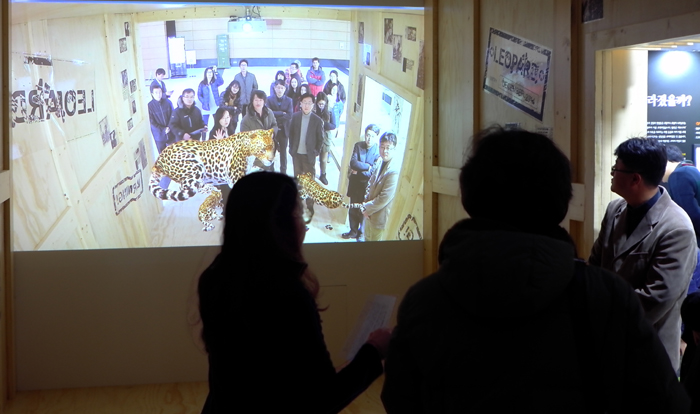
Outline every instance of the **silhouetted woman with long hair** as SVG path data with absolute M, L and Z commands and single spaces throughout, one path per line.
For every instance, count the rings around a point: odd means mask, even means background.
M 370 385 L 382 372 L 381 360 L 387 348 L 389 334 L 387 330 L 375 331 L 350 363 L 336 374 L 324 341 L 316 299 L 320 284 L 309 270 L 301 252 L 305 233 L 300 201 L 295 181 L 284 174 L 261 172 L 242 177 L 233 187 L 226 206 L 222 248 L 220 253 L 200 278 L 198 288 L 200 313 L 203 325 L 202 335 L 208 355 L 210 391 L 202 413 L 265 412 L 337 413 Z

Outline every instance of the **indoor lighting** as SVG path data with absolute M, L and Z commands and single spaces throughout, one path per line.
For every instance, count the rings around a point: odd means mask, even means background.
M 691 56 L 686 52 L 674 51 L 670 52 L 664 53 L 659 63 L 661 72 L 669 76 L 678 76 L 684 74 L 688 70 L 691 65 Z
M 252 8 L 248 5 L 245 9 L 245 17 L 230 16 L 230 19 L 228 23 L 228 33 L 238 33 L 243 32 L 247 33 L 256 32 L 265 32 L 267 27 L 266 21 L 261 18 L 258 6 Z

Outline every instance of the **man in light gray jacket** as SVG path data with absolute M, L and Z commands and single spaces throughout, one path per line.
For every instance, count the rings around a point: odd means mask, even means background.
M 656 140 L 641 138 L 632 138 L 619 145 L 615 151 L 617 159 L 611 170 L 611 190 L 622 197 L 609 203 L 602 222 L 600 233 L 592 249 L 589 262 L 618 274 L 630 284 L 637 294 L 645 311 L 646 318 L 656 330 L 676 371 L 680 365 L 680 337 L 681 331 L 680 308 L 687 291 L 690 280 L 697 261 L 695 233 L 688 215 L 671 198 L 667 190 L 659 186 L 666 169 L 667 159 L 665 147 Z
M 379 157 L 375 163 L 372 174 L 369 180 L 366 194 L 362 209 L 365 220 L 364 241 L 380 241 L 386 238 L 385 230 L 398 182 L 401 159 L 394 159 L 394 154 L 397 143 L 396 135 L 392 132 L 386 132 L 380 137 L 379 148 Z M 359 237 L 357 241 L 363 241 Z

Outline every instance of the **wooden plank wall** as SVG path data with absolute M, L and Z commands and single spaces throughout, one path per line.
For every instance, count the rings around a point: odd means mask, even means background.
M 523 129 L 533 130 L 541 126 L 553 128 L 555 141 L 565 154 L 570 155 L 572 122 L 571 103 L 571 7 L 569 3 L 552 0 L 535 0 L 524 2 L 514 2 L 505 0 L 485 1 L 440 0 L 436 2 L 437 26 L 437 55 L 439 78 L 438 94 L 436 155 L 431 173 L 425 175 L 431 182 L 433 191 L 437 196 L 437 218 L 434 249 L 438 246 L 442 236 L 456 221 L 466 217 L 459 198 L 458 175 L 470 145 L 472 135 L 482 128 L 493 124 L 518 123 Z M 483 91 L 483 81 L 486 53 L 490 28 L 500 29 L 553 50 L 543 118 L 542 122 L 508 105 L 495 96 Z M 582 186 L 576 186 L 578 204 L 572 203 L 569 218 L 582 219 Z M 511 185 L 525 185 L 517 182 L 516 173 Z M 562 224 L 568 227 L 568 219 Z
M 368 123 L 372 123 L 370 114 L 354 110 L 357 99 L 360 77 L 369 77 L 390 89 L 412 104 L 412 117 L 409 126 L 409 140 L 405 145 L 401 175 L 386 230 L 387 237 L 394 239 L 422 238 L 423 218 L 424 111 L 424 92 L 417 84 L 420 43 L 426 40 L 424 18 L 423 13 L 392 11 L 383 12 L 371 11 L 361 11 L 353 12 L 352 22 L 353 34 L 351 41 L 354 57 L 351 63 L 351 76 L 348 92 L 346 134 L 344 149 L 345 154 L 351 154 L 355 143 L 364 139 L 364 129 Z M 393 19 L 393 33 L 403 37 L 402 56 L 415 62 L 412 70 L 403 71 L 403 64 L 393 60 L 393 45 L 384 43 L 384 19 Z M 416 41 L 407 41 L 405 34 L 406 27 L 416 27 Z M 414 217 L 421 235 L 413 231 L 409 236 L 406 225 Z M 370 66 L 364 64 L 364 44 L 371 44 Z M 348 171 L 350 157 L 345 156 L 342 161 L 340 171 Z M 364 43 L 359 43 L 358 32 L 360 22 L 364 25 Z M 347 180 L 342 180 L 338 191 L 345 195 L 347 188 Z M 340 215 L 344 212 L 333 212 Z
M 578 102 L 580 117 L 576 132 L 580 139 L 575 142 L 576 148 L 578 171 L 585 184 L 584 224 L 582 234 L 577 239 L 580 252 L 588 253 L 597 235 L 607 203 L 616 195 L 610 192 L 610 168 L 615 161 L 613 151 L 620 142 L 629 137 L 645 132 L 646 109 L 634 106 L 646 92 L 646 57 L 629 50 L 619 50 L 644 43 L 700 34 L 697 22 L 700 17 L 700 4 L 678 0 L 664 2 L 625 0 L 606 0 L 604 4 L 604 19 L 578 25 L 581 81 L 578 86 Z M 580 7 L 580 0 L 573 5 Z
M 10 112 L 7 107 L 11 94 L 8 80 L 10 72 L 9 52 L 10 42 L 10 33 L 8 25 L 2 24 L 0 28 L 0 79 L 4 79 L 0 84 L 0 146 L 0 230 L 3 234 L 0 238 L 0 412 L 4 412 L 6 401 L 14 396 L 16 387 L 15 376 L 14 343 L 14 289 L 12 247 L 12 214 L 10 155 Z M 6 22 L 10 13 L 10 2 L 1 2 L 0 7 L 0 22 Z
M 123 22 L 133 22 L 130 15 L 98 15 L 98 16 L 35 21 L 12 26 L 13 51 L 50 54 L 54 59 L 75 59 L 87 62 L 88 70 L 94 72 L 95 115 L 86 121 L 78 117 L 67 119 L 66 123 L 48 122 L 20 126 L 25 133 L 18 133 L 20 125 L 13 132 L 13 144 L 17 151 L 12 163 L 15 172 L 13 201 L 15 233 L 14 244 L 18 250 L 128 247 L 149 245 L 147 225 L 158 215 L 160 206 L 154 197 L 141 197 L 118 215 L 115 211 L 112 189 L 123 179 L 136 173 L 135 153 L 142 138 L 148 155 L 148 165 L 152 165 L 154 158 L 144 101 L 140 94 L 144 93 L 141 82 L 136 82 L 137 90 L 132 93 L 128 84 L 125 92 L 122 86 L 122 71 L 126 70 L 129 82 L 140 76 L 136 61 L 134 35 L 125 38 Z M 117 145 L 103 144 L 97 122 L 105 117 L 116 134 Z M 126 39 L 127 50 L 120 53 L 120 39 Z M 146 187 L 149 174 L 147 170 L 143 175 L 143 183 Z M 133 99 L 136 105 L 136 113 L 131 113 Z M 21 59 L 21 55 L 14 54 L 12 59 Z M 86 132 L 75 133 L 79 129 Z

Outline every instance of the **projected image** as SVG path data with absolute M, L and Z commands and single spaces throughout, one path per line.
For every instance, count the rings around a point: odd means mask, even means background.
M 85 32 L 70 31 L 71 19 L 51 19 L 45 47 L 38 51 L 32 34 L 39 21 L 12 25 L 12 116 L 15 250 L 196 246 L 220 244 L 225 205 L 231 187 L 242 176 L 262 171 L 280 172 L 295 177 L 305 200 L 306 243 L 355 242 L 421 238 L 422 225 L 416 216 L 422 210 L 422 170 L 402 168 L 407 157 L 420 165 L 420 153 L 409 149 L 422 149 L 422 137 L 408 131 L 421 129 L 422 117 L 416 118 L 415 103 L 423 92 L 404 97 L 363 64 L 366 46 L 352 41 L 357 23 L 349 12 L 344 19 L 277 18 L 273 26 L 259 19 L 253 31 L 238 31 L 229 18 L 188 18 L 186 9 L 181 20 L 139 20 L 138 12 L 126 21 L 123 14 L 103 13 L 80 18 Z M 310 45 L 286 50 L 273 45 L 269 39 L 303 35 Z M 417 52 L 404 46 L 403 55 L 417 59 Z M 393 54 L 394 44 L 374 45 Z M 415 85 L 415 78 L 405 77 L 407 86 Z M 32 2 L 17 7 L 31 9 Z

